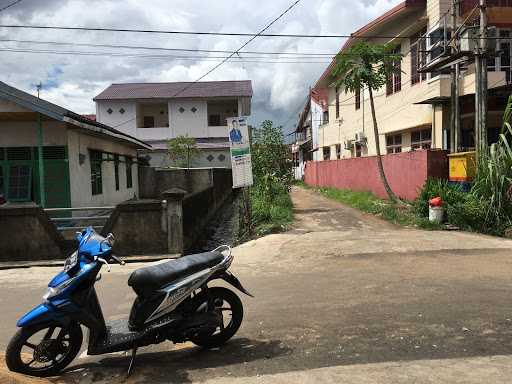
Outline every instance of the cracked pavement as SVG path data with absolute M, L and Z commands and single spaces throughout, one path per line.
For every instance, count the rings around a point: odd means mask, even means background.
M 235 260 L 231 270 L 254 295 L 254 299 L 241 295 L 246 310 L 242 327 L 234 339 L 221 349 L 205 351 L 188 344 L 174 346 L 168 342 L 140 349 L 133 375 L 125 380 L 129 357 L 122 354 L 93 357 L 81 356 L 63 376 L 52 381 L 94 383 L 190 383 L 194 382 L 223 383 L 283 382 L 410 383 L 448 382 L 453 383 L 508 383 L 512 373 L 512 308 L 510 304 L 512 288 L 512 241 L 464 232 L 426 231 L 398 227 L 325 198 L 312 191 L 294 187 L 295 222 L 290 231 L 250 241 L 234 249 Z M 3 286 L 0 340 L 3 349 L 15 330 L 15 319 L 38 303 L 48 281 L 59 269 L 47 267 L 0 271 L 0 281 Z M 105 272 L 97 287 L 106 318 L 119 318 L 127 315 L 134 297 L 126 282 L 130 272 L 143 264 L 131 264 L 124 267 L 114 266 L 111 274 Z

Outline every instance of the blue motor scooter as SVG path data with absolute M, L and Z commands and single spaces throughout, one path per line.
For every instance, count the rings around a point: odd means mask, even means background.
M 78 250 L 65 259 L 64 270 L 52 279 L 43 298 L 44 302 L 25 315 L 17 322 L 18 330 L 9 343 L 6 353 L 6 362 L 9 370 L 35 376 L 47 376 L 56 375 L 74 359 L 80 350 L 83 338 L 81 325 L 85 326 L 89 333 L 87 354 L 94 355 L 131 350 L 132 356 L 128 370 L 130 375 L 137 348 L 169 340 L 175 343 L 190 341 L 202 347 L 217 347 L 229 340 L 239 329 L 243 316 L 243 306 L 238 296 L 228 288 L 207 286 L 213 279 L 222 279 L 246 294 L 252 296 L 228 270 L 233 260 L 230 247 L 222 246 L 210 252 L 186 256 L 175 260 L 138 269 L 129 276 L 128 283 L 137 294 L 128 319 L 105 322 L 94 286 L 102 266 L 110 267 L 109 263 L 114 262 L 124 266 L 123 261 L 111 253 L 115 238 L 110 234 L 103 238 L 90 227 L 77 234 Z

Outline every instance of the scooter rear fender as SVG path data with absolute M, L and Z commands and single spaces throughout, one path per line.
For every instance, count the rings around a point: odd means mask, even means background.
M 254 297 L 250 292 L 245 289 L 241 283 L 238 278 L 228 271 L 225 271 L 218 275 L 215 275 L 211 280 L 217 279 L 221 279 L 225 281 L 243 293 L 251 297 Z

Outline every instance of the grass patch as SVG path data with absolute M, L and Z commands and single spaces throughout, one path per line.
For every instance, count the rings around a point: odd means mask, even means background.
M 293 204 L 289 195 L 288 191 L 284 188 L 271 199 L 269 199 L 255 188 L 254 188 L 251 193 L 253 233 L 257 236 L 262 236 L 267 234 L 280 232 L 286 230 L 293 220 Z
M 370 192 L 363 192 L 341 189 L 327 187 L 319 188 L 310 187 L 303 183 L 298 183 L 295 185 L 314 190 L 327 197 L 334 200 L 367 213 L 369 213 L 398 225 L 404 226 L 417 227 L 424 229 L 439 229 L 440 225 L 432 223 L 426 218 L 417 216 L 413 206 L 395 204 L 387 200 L 380 199 Z

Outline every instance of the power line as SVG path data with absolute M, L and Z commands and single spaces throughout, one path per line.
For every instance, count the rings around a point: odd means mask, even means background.
M 188 84 L 170 97 L 173 98 L 177 96 L 205 77 L 207 76 L 218 68 L 231 58 L 237 54 L 251 42 L 263 33 L 280 19 L 302 0 L 296 0 L 284 11 L 277 17 L 264 27 L 261 31 L 254 35 L 242 45 L 242 46 L 232 53 L 222 61 L 197 79 L 195 81 Z M 136 118 L 132 118 L 113 127 L 114 128 L 118 127 L 127 123 L 135 119 Z
M 157 34 L 199 35 L 216 36 L 250 37 L 274 37 L 297 38 L 343 38 L 358 37 L 355 35 L 338 35 L 334 34 L 330 35 L 300 34 L 258 34 L 238 32 L 214 32 L 192 31 L 161 30 L 143 29 L 112 28 L 98 27 L 81 27 L 61 26 L 39 25 L 1 24 L 0 28 L 27 29 L 60 30 L 83 31 L 112 32 L 125 32 L 134 33 Z M 384 38 L 393 38 L 393 36 L 378 36 Z M 360 36 L 366 38 L 369 36 Z
M 248 40 L 239 48 L 233 52 L 221 62 L 209 70 L 193 82 L 189 84 L 172 96 L 175 97 L 186 90 L 193 84 L 198 82 L 213 72 L 238 53 L 244 48 L 267 30 L 274 24 L 279 20 L 300 2 L 302 0 L 296 0 L 284 11 L 280 15 L 274 19 L 268 24 L 259 32 Z
M 171 59 L 182 60 L 205 61 L 214 61 L 216 62 L 228 58 L 228 56 L 203 56 L 181 55 L 156 55 L 142 54 L 120 53 L 109 52 L 87 51 L 78 51 L 74 50 L 70 51 L 46 50 L 38 49 L 20 49 L 16 48 L 0 47 L 0 52 L 28 53 L 37 54 L 75 55 L 76 56 L 99 56 L 122 57 L 132 58 L 155 59 Z M 257 56 L 249 56 L 233 63 L 245 62 L 264 63 L 302 63 L 323 64 L 327 64 L 331 61 L 318 61 L 323 58 L 320 58 L 305 56 L 279 57 Z
M 17 0 L 9 4 L 8 5 L 1 8 L 0 7 L 0 12 L 1 12 L 8 9 L 9 8 L 21 2 L 23 0 Z
M 34 44 L 47 45 L 70 46 L 92 47 L 103 48 L 112 48 L 146 50 L 168 51 L 177 52 L 186 52 L 209 53 L 232 53 L 232 51 L 226 50 L 212 50 L 200 49 L 178 48 L 157 47 L 149 46 L 116 45 L 112 44 L 101 44 L 83 43 L 69 42 L 47 41 L 26 40 L 8 39 L 0 39 L 0 42 L 8 42 Z M 237 53 L 244 54 L 278 55 L 289 55 L 312 56 L 323 56 L 332 57 L 336 55 L 336 53 L 324 53 L 302 52 L 278 52 L 256 51 L 240 51 Z
M 133 29 L 110 28 L 92 27 L 51 26 L 45 25 L 17 25 L 1 24 L 0 28 L 23 29 L 63 30 L 78 31 L 116 32 L 155 34 L 199 35 L 206 36 L 221 36 L 244 37 L 251 37 L 308 38 L 344 38 L 377 39 L 409 39 L 417 36 L 372 35 L 342 34 L 263 34 L 258 34 L 238 32 L 234 33 L 224 32 L 181 31 L 159 30 Z M 487 36 L 486 39 L 492 40 L 500 37 Z M 460 37 L 470 39 L 472 37 Z

